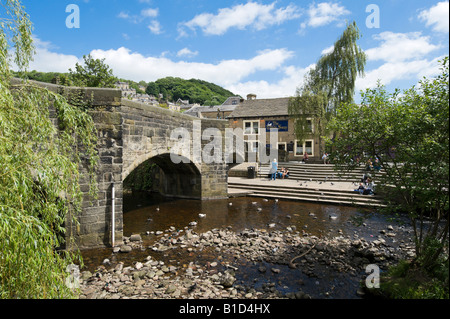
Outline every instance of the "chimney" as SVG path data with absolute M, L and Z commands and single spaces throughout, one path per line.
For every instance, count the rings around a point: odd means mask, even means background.
M 247 95 L 247 100 L 255 100 L 256 98 L 256 94 L 253 94 L 251 93 Z

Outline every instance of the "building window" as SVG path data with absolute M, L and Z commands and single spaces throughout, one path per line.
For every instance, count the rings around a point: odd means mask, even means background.
M 287 151 L 287 143 L 285 142 L 278 142 L 277 145 L 278 150 Z
M 314 155 L 313 145 L 313 140 L 305 140 L 305 141 L 301 143 L 301 142 L 296 140 L 295 143 L 295 156 L 303 156 L 305 152 L 309 155 L 312 156 Z
M 312 134 L 313 130 L 313 126 L 312 119 L 307 119 L 306 122 L 306 130 L 307 132 L 311 132 Z
M 259 143 L 258 141 L 245 141 L 245 152 L 247 153 L 249 152 L 254 153 L 258 153 Z
M 259 133 L 259 121 L 244 121 L 244 134 L 247 135 L 258 135 Z

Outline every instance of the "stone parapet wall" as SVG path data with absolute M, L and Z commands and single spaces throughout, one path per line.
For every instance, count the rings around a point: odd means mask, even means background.
M 74 225 L 67 219 L 67 236 L 72 236 L 75 240 L 76 245 L 79 249 L 112 246 L 112 189 L 113 183 L 115 188 L 115 202 L 114 206 L 115 216 L 115 246 L 123 243 L 123 181 L 130 172 L 147 160 L 151 160 L 159 166 L 161 171 L 159 188 L 164 195 L 189 198 L 206 199 L 227 198 L 227 166 L 224 162 L 209 164 L 193 161 L 192 148 L 189 157 L 190 163 L 174 164 L 170 159 L 170 151 L 176 142 L 170 139 L 172 131 L 179 127 L 185 128 L 193 135 L 194 121 L 199 121 L 201 131 L 211 127 L 219 128 L 223 133 L 229 122 L 223 120 L 201 119 L 169 110 L 136 102 L 121 98 L 121 91 L 116 89 L 65 87 L 53 84 L 29 81 L 28 84 L 39 86 L 66 97 L 69 102 L 75 98 L 86 107 L 94 122 L 98 135 L 97 149 L 99 158 L 95 173 L 98 190 L 97 196 L 92 198 L 89 194 L 90 181 L 87 167 L 83 163 L 80 168 L 80 185 L 83 196 L 82 210 L 77 217 L 78 225 Z M 49 113 L 53 123 L 58 126 L 57 113 L 53 108 Z M 24 83 L 21 79 L 13 79 L 12 84 L 18 86 Z M 202 141 L 202 147 L 209 142 Z

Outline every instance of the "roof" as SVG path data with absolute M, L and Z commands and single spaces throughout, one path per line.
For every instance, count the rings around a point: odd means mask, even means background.
M 289 97 L 285 98 L 263 99 L 246 100 L 242 101 L 228 117 L 231 118 L 260 117 L 285 116 L 289 116 L 288 110 L 288 106 L 290 98 Z
M 192 113 L 196 114 L 199 112 L 204 113 L 213 112 L 217 113 L 218 109 L 221 112 L 228 112 L 233 111 L 236 107 L 236 105 L 226 105 L 206 106 L 198 106 L 198 105 L 190 108 L 190 109 L 184 112 L 187 114 Z

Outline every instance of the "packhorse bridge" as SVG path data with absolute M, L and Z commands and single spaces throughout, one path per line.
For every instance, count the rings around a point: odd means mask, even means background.
M 191 116 L 154 106 L 122 99 L 120 89 L 62 87 L 58 85 L 30 81 L 33 83 L 59 94 L 70 96 L 75 93 L 80 94 L 83 99 L 90 102 L 89 112 L 93 119 L 98 133 L 98 142 L 97 146 L 99 161 L 96 170 L 98 189 L 97 197 L 93 199 L 89 194 L 89 180 L 86 168 L 81 168 L 80 184 L 83 195 L 82 212 L 76 217 L 80 225 L 67 227 L 67 236 L 73 236 L 78 247 L 85 248 L 119 245 L 123 242 L 123 181 L 131 172 L 146 161 L 150 161 L 159 167 L 158 189 L 163 195 L 204 200 L 226 198 L 228 166 L 225 161 L 209 163 L 202 161 L 194 160 L 194 148 L 190 147 L 189 154 L 184 154 L 183 161 L 177 164 L 172 161 L 170 155 L 171 149 L 180 145 L 171 135 L 176 128 L 183 128 L 193 136 L 195 130 L 203 131 L 209 128 L 217 128 L 224 134 L 228 122 L 224 120 L 208 119 L 199 119 Z M 200 140 L 202 149 L 209 141 Z M 53 111 L 52 120 L 57 123 L 56 115 Z

